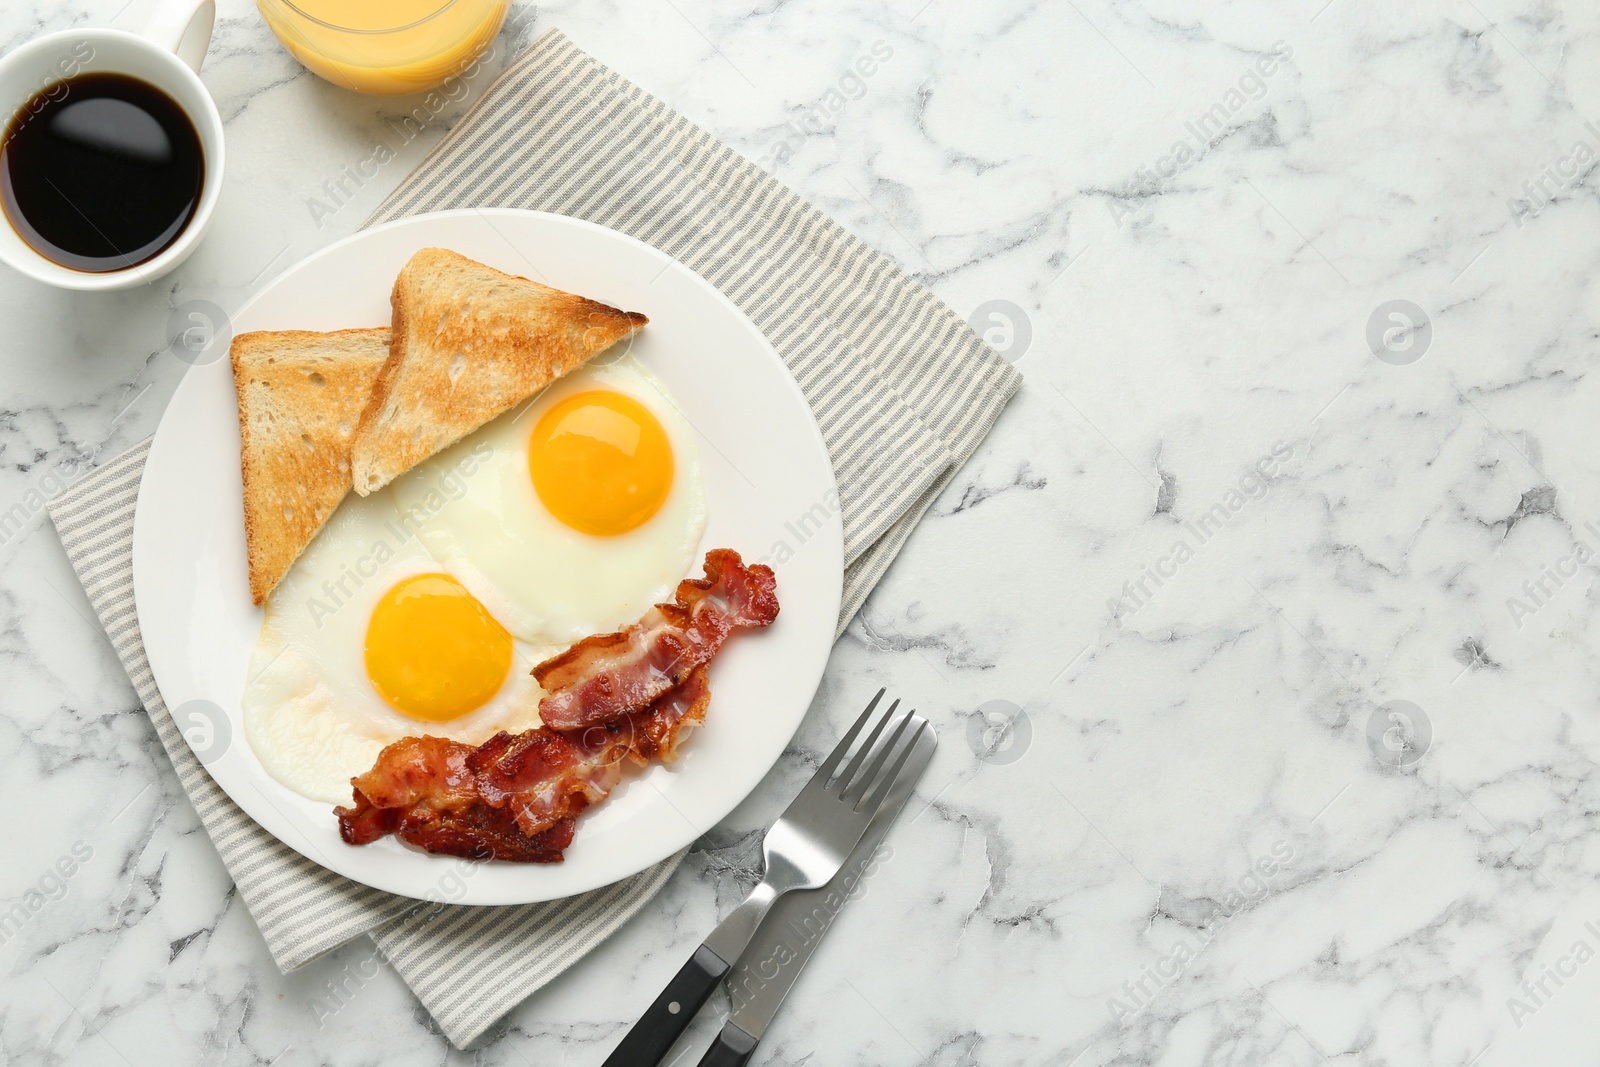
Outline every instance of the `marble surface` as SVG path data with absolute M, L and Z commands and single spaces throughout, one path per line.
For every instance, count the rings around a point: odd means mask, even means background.
M 795 748 L 726 824 L 709 833 L 646 913 L 465 1052 L 453 1051 L 366 942 L 284 976 L 271 965 L 33 501 L 151 432 L 184 368 L 164 340 L 172 309 L 194 299 L 236 308 L 264 278 L 354 228 L 460 113 L 456 104 L 330 212 L 324 184 L 367 158 L 405 103 L 351 96 L 310 77 L 281 51 L 246 0 L 226 0 L 203 75 L 228 123 L 229 172 L 214 232 L 184 268 L 146 290 L 73 296 L 0 273 L 0 506 L 30 515 L 0 546 L 0 808 L 9 811 L 0 898 L 27 916 L 0 944 L 0 1062 L 23 1064 L 595 1064 L 752 877 L 759 837 L 863 692 L 884 683 L 912 696 L 943 732 L 940 753 L 878 866 L 796 989 L 756 1062 L 830 1065 L 1589 1064 L 1600 979 L 1599 655 L 1600 461 L 1587 435 L 1599 397 L 1595 161 L 1600 154 L 1600 10 L 1571 1 L 1199 3 L 1194 0 L 711 4 L 708 0 L 518 3 L 491 67 L 549 25 L 698 121 L 910 269 L 1008 351 L 1028 380 L 990 439 L 942 498 L 842 641 Z M 19 0 L 0 9 L 0 50 L 50 28 L 141 24 L 150 0 Z M 879 44 L 890 53 L 869 78 L 851 72 Z

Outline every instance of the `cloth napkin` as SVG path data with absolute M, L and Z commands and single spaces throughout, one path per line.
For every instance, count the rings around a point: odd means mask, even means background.
M 630 234 L 667 253 L 717 286 L 763 330 L 794 374 L 821 425 L 838 484 L 847 562 L 840 630 L 853 616 L 930 504 L 987 433 L 1021 380 L 959 317 L 899 268 L 702 130 L 603 66 L 552 29 L 519 56 L 367 224 L 440 209 L 495 206 L 545 210 L 580 217 Z M 223 793 L 189 749 L 155 685 L 141 642 L 134 602 L 131 553 L 134 507 L 149 444 L 145 441 L 93 473 L 51 502 L 50 513 L 65 548 L 191 799 L 279 967 L 286 971 L 366 933 L 454 1043 L 462 1047 L 623 924 L 663 886 L 684 853 L 609 887 L 555 902 L 509 907 L 474 907 L 449 903 L 449 871 L 427 903 L 360 886 L 299 855 L 258 826 Z

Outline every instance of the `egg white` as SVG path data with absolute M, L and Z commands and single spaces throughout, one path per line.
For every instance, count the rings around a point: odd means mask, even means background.
M 537 705 L 544 693 L 528 673 L 532 666 L 557 650 L 517 642 L 506 680 L 493 698 L 471 713 L 449 722 L 418 721 L 391 707 L 373 687 L 365 668 L 365 634 L 376 602 L 399 581 L 416 574 L 447 572 L 404 524 L 387 490 L 363 498 L 350 494 L 278 586 L 266 603 L 262 630 L 250 661 L 242 705 L 245 731 L 254 752 L 273 778 L 310 799 L 331 803 L 350 803 L 350 779 L 370 769 L 384 746 L 405 736 L 434 735 L 478 745 L 500 729 L 518 732 L 538 725 Z
M 538 644 L 564 647 L 588 635 L 612 631 L 637 620 L 651 605 L 667 598 L 695 562 L 707 517 L 703 482 L 693 430 L 657 380 L 628 354 L 599 365 L 591 364 L 563 377 L 529 403 L 507 413 L 391 484 L 404 523 L 417 530 L 420 543 L 517 638 Z M 583 533 L 560 522 L 544 507 L 531 481 L 528 459 L 530 437 L 545 411 L 569 395 L 595 389 L 614 390 L 638 400 L 661 422 L 673 449 L 675 472 L 667 499 L 649 520 L 625 534 L 601 537 Z

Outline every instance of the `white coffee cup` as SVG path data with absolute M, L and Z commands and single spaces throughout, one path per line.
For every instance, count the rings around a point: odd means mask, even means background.
M 68 29 L 34 39 L 0 58 L 0 122 L 8 122 L 49 85 L 83 74 L 102 73 L 127 75 L 159 88 L 182 108 L 198 133 L 204 160 L 204 176 L 199 202 L 186 226 L 173 243 L 147 261 L 108 273 L 79 271 L 51 261 L 25 242 L 8 220 L 0 219 L 0 259 L 25 275 L 45 283 L 69 289 L 99 291 L 121 289 L 148 283 L 169 272 L 190 255 L 209 226 L 221 189 L 224 165 L 223 125 L 217 107 L 197 74 L 209 43 L 215 17 L 215 0 L 163 0 L 142 34 L 103 28 Z

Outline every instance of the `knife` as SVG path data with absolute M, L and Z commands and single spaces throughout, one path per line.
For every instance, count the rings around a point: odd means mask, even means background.
M 931 730 L 923 732 L 900 777 L 835 879 L 818 889 L 792 892 L 776 901 L 726 980 L 733 1007 L 720 1033 L 699 1063 L 700 1067 L 740 1067 L 748 1062 L 791 988 L 843 907 L 886 858 L 879 852 L 885 837 L 933 755 L 936 742 Z

